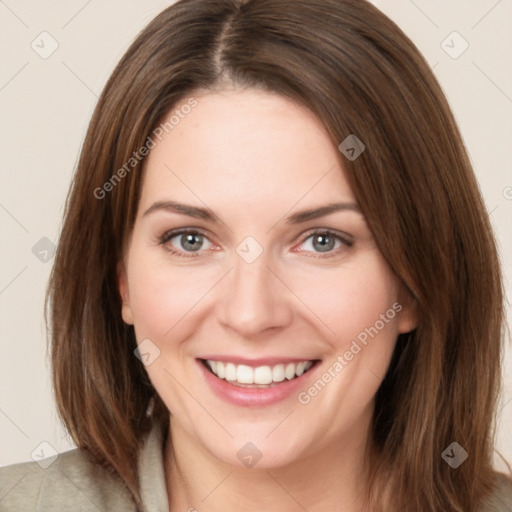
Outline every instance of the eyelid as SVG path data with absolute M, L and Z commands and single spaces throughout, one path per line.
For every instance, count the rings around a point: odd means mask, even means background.
M 300 235 L 299 240 L 301 240 L 301 243 L 313 235 L 318 235 L 322 234 L 333 235 L 340 239 L 345 243 L 351 245 L 353 242 L 353 236 L 348 233 L 338 230 L 331 228 L 313 228 Z
M 157 237 L 159 240 L 166 239 L 168 240 L 176 236 L 183 234 L 199 234 L 209 239 L 209 236 L 206 231 L 202 228 L 194 226 L 186 226 L 188 227 L 176 228 L 170 229 L 166 231 L 161 235 Z

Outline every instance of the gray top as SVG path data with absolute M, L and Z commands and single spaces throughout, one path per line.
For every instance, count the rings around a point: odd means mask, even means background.
M 112 477 L 104 468 L 92 463 L 77 449 L 72 450 L 59 454 L 56 460 L 45 469 L 46 464 L 51 458 L 44 459 L 36 462 L 24 462 L 0 468 L 0 512 L 30 512 L 34 511 L 49 512 L 169 512 L 163 460 L 163 438 L 161 425 L 155 424 L 146 439 L 138 460 L 140 494 L 143 502 L 143 509 L 138 509 L 128 489 L 119 477 Z
M 50 457 L 36 462 L 24 462 L 0 468 L 0 512 L 28 512 L 32 511 L 51 512 L 108 512 L 112 511 L 135 512 L 169 512 L 163 461 L 163 441 L 162 430 L 159 425 L 155 425 L 147 437 L 138 461 L 140 480 L 140 488 L 143 504 L 142 510 L 138 511 L 130 493 L 119 477 L 112 477 L 102 468 L 93 464 L 77 449 L 61 453 L 52 463 Z M 491 496 L 481 512 L 512 512 L 512 481 L 501 475 L 497 491 Z

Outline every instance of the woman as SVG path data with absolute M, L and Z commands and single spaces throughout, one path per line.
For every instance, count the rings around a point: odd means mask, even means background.
M 370 4 L 357 0 L 248 0 L 183 0 L 166 9 L 140 34 L 110 77 L 93 115 L 70 194 L 48 294 L 54 386 L 59 412 L 78 448 L 62 455 L 45 470 L 24 463 L 2 469 L 2 505 L 5 510 L 149 510 L 392 511 L 504 511 L 512 508 L 512 481 L 492 470 L 493 422 L 499 390 L 502 324 L 502 286 L 494 239 L 466 152 L 446 101 L 426 62 L 400 29 Z

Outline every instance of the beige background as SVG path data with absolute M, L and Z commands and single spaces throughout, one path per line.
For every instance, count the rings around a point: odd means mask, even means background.
M 57 241 L 64 200 L 88 122 L 100 91 L 114 66 L 135 36 L 155 15 L 172 2 L 153 0 L 60 0 L 49 2 L 22 0 L 0 0 L 0 219 L 2 244 L 0 274 L 1 343 L 0 370 L 0 466 L 31 459 L 31 455 L 45 441 L 58 452 L 74 447 L 58 422 L 51 393 L 49 367 L 45 357 L 46 345 L 43 329 L 43 296 L 51 265 L 51 244 Z M 472 159 L 500 245 L 509 302 L 511 297 L 512 239 L 512 66 L 511 0 L 375 0 L 376 4 L 408 34 L 427 58 L 446 93 L 458 120 Z M 498 449 L 512 463 L 512 351 L 508 342 L 504 379 L 506 384 L 502 400 Z M 497 459 L 496 465 L 503 470 L 503 464 Z M 57 45 L 52 55 L 44 55 Z M 45 444 L 48 456 L 52 449 Z

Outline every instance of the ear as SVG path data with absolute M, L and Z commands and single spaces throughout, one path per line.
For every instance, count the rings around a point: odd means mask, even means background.
M 406 286 L 402 284 L 400 288 L 397 307 L 398 315 L 398 330 L 400 334 L 409 332 L 413 330 L 417 327 L 419 322 L 418 305 L 417 300 Z
M 117 266 L 117 279 L 118 289 L 122 302 L 122 311 L 121 311 L 123 320 L 126 324 L 133 325 L 133 317 L 131 308 L 130 303 L 129 291 L 128 287 L 127 276 L 124 261 L 120 261 Z

